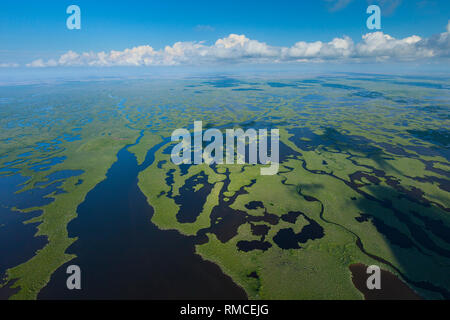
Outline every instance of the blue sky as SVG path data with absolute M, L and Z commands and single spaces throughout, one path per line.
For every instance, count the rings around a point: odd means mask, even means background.
M 382 9 L 382 32 L 398 39 L 402 39 L 414 35 L 426 38 L 445 32 L 450 16 L 450 0 L 382 0 L 378 1 L 354 0 L 307 0 L 287 1 L 283 0 L 269 1 L 265 0 L 189 1 L 177 1 L 173 0 L 155 1 L 130 0 L 124 1 L 81 0 L 63 1 L 38 1 L 2 0 L 0 7 L 0 63 L 12 63 L 25 64 L 38 59 L 45 61 L 52 59 L 58 60 L 60 56 L 69 51 L 80 53 L 116 50 L 120 51 L 139 46 L 150 45 L 155 51 L 178 42 L 191 42 L 205 41 L 203 45 L 212 45 L 219 39 L 226 39 L 230 34 L 245 35 L 245 39 L 251 39 L 275 48 L 290 47 L 299 41 L 310 42 L 320 41 L 327 43 L 335 38 L 347 36 L 357 43 L 363 35 L 373 31 L 367 29 L 366 20 L 368 16 L 365 12 L 368 4 L 379 4 Z M 72 4 L 76 4 L 81 8 L 82 18 L 82 30 L 68 30 L 66 26 L 66 8 Z

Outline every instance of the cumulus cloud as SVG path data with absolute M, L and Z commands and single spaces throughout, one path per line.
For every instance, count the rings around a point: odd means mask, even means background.
M 425 39 L 420 43 L 418 44 L 420 48 L 427 48 L 432 49 L 435 55 L 445 57 L 450 57 L 450 21 L 449 21 L 447 26 L 446 31 L 438 35 L 435 35 L 427 39 Z
M 289 48 L 283 48 L 282 51 L 283 55 L 282 56 L 283 60 L 307 60 L 311 59 L 315 60 L 320 59 L 343 59 L 351 57 L 355 50 L 354 42 L 348 37 L 341 38 L 336 38 L 326 44 L 320 41 L 312 42 L 298 42 L 293 46 Z
M 411 61 L 427 59 L 450 58 L 450 20 L 445 32 L 426 39 L 416 35 L 398 39 L 382 32 L 375 32 L 364 34 L 359 42 L 355 42 L 347 36 L 336 38 L 328 42 L 317 41 L 313 42 L 300 41 L 289 47 L 272 46 L 266 43 L 250 39 L 243 35 L 231 34 L 226 37 L 219 39 L 212 45 L 207 45 L 203 42 L 178 42 L 170 46 L 157 50 L 148 45 L 138 46 L 120 51 L 100 52 L 86 52 L 80 53 L 69 51 L 56 59 L 45 60 L 39 59 L 26 65 L 30 67 L 79 66 L 166 66 L 235 63 L 271 63 L 294 62 L 319 62 L 328 61 L 343 62 L 378 61 Z
M 422 38 L 415 35 L 402 39 L 396 39 L 388 35 L 381 32 L 374 32 L 363 36 L 363 41 L 356 47 L 360 57 L 375 57 L 379 60 L 385 60 L 395 58 L 398 60 L 414 60 L 420 58 L 430 58 L 435 55 L 434 51 L 426 46 L 421 46 Z

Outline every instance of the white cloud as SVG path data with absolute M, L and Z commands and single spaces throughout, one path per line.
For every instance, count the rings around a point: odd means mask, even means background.
M 207 45 L 203 42 L 178 42 L 170 46 L 157 50 L 148 45 L 138 46 L 121 51 L 99 52 L 88 52 L 78 53 L 69 51 L 58 58 L 46 61 L 39 59 L 26 65 L 30 67 L 77 66 L 164 66 L 233 63 L 265 63 L 298 62 L 311 62 L 334 61 L 338 62 L 381 61 L 391 60 L 398 61 L 409 61 L 439 58 L 450 58 L 450 20 L 446 32 L 425 39 L 415 35 L 401 39 L 397 39 L 382 32 L 374 32 L 363 35 L 361 40 L 357 43 L 347 36 L 336 38 L 329 42 L 316 41 L 312 42 L 299 41 L 290 47 L 273 46 L 257 40 L 252 40 L 243 35 L 231 34 L 225 38 L 219 39 L 212 45 Z
M 438 35 L 433 36 L 428 39 L 424 39 L 419 45 L 420 48 L 425 48 L 432 49 L 434 54 L 437 56 L 450 58 L 450 21 L 449 21 L 447 26 L 446 31 Z
M 357 45 L 357 52 L 360 57 L 377 57 L 383 59 L 395 58 L 399 60 L 413 60 L 423 58 L 430 58 L 435 55 L 434 51 L 430 48 L 420 45 L 422 38 L 415 35 L 402 39 L 396 39 L 388 35 L 381 32 L 373 32 L 375 33 L 370 33 L 363 36 L 363 41 Z
M 12 68 L 19 67 L 19 64 L 15 63 L 0 63 L 0 68 Z
M 287 48 L 282 48 L 283 56 L 283 60 L 294 60 L 301 59 L 299 60 L 310 59 L 342 59 L 350 57 L 354 51 L 354 44 L 352 40 L 348 36 L 343 38 L 336 38 L 329 42 L 328 43 L 324 43 L 320 41 L 314 42 L 297 42 L 293 47 Z

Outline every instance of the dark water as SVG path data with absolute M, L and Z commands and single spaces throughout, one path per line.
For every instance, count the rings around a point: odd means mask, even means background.
M 217 265 L 206 261 L 194 253 L 194 239 L 180 235 L 175 231 L 162 231 L 150 222 L 154 211 L 148 204 L 145 197 L 136 184 L 138 173 L 148 167 L 154 160 L 154 152 L 162 145 L 158 145 L 150 150 L 143 164 L 138 167 L 136 159 L 125 147 L 118 154 L 118 161 L 109 169 L 106 179 L 89 192 L 85 200 L 78 208 L 78 217 L 68 225 L 69 236 L 79 238 L 66 252 L 76 254 L 77 258 L 61 267 L 53 274 L 49 283 L 39 294 L 38 299 L 245 299 L 246 295 L 242 288 L 238 287 L 229 277 L 223 274 Z M 66 287 L 66 267 L 73 264 L 78 265 L 82 273 L 82 290 L 69 291 Z
M 6 300 L 13 295 L 20 291 L 20 288 L 11 288 L 17 280 L 11 280 L 3 285 L 0 289 L 0 300 Z
M 354 264 L 349 267 L 352 274 L 352 279 L 353 283 L 358 290 L 363 293 L 366 300 L 421 300 L 422 298 L 402 281 L 395 275 L 390 272 L 381 269 L 381 290 L 368 290 L 366 282 L 369 276 L 366 272 L 367 266 L 360 264 Z
M 276 244 L 282 249 L 286 250 L 291 249 L 299 249 L 300 247 L 297 240 L 297 236 L 294 232 L 292 228 L 284 228 L 286 229 L 281 229 L 274 237 L 273 239 Z
M 203 207 L 206 202 L 206 200 L 212 189 L 213 185 L 208 182 L 208 178 L 205 174 L 201 173 L 190 178 L 186 180 L 185 184 L 181 187 L 179 191 L 179 195 L 173 197 L 176 203 L 180 205 L 180 209 L 176 216 L 178 222 L 183 223 L 191 223 L 195 222 L 197 218 L 202 211 Z M 195 186 L 199 185 L 200 183 L 202 186 L 199 190 L 195 190 Z
M 243 81 L 234 78 L 224 77 L 217 77 L 217 78 L 207 81 L 203 82 L 203 84 L 208 85 L 210 85 L 216 88 L 223 88 L 236 87 L 244 83 Z
M 239 88 L 235 89 L 232 89 L 232 91 L 264 91 L 263 89 L 255 88 Z
M 265 241 L 256 240 L 248 241 L 244 240 L 238 242 L 237 245 L 238 250 L 246 252 L 257 250 L 265 251 L 272 247 L 272 243 Z
M 271 87 L 276 88 L 293 87 L 297 87 L 297 85 L 295 84 L 286 83 L 274 82 L 268 82 L 267 85 L 269 85 Z
M 252 201 L 245 205 L 246 208 L 251 210 L 261 208 L 265 209 L 264 208 L 263 202 L 259 201 Z
M 285 249 L 300 249 L 299 243 L 305 244 L 309 240 L 314 240 L 319 239 L 324 237 L 324 229 L 314 220 L 310 218 L 305 214 L 301 212 L 290 212 L 282 216 L 282 219 L 287 222 L 295 223 L 297 219 L 300 215 L 304 217 L 308 222 L 308 224 L 304 226 L 300 232 L 296 234 L 292 228 L 288 228 L 282 229 L 274 236 L 273 240 L 280 248 Z
M 31 190 L 21 194 L 14 194 L 21 188 L 20 185 L 26 182 L 28 178 L 18 175 L 13 175 L 0 178 L 0 198 L 3 202 L 0 206 L 0 284 L 4 285 L 0 290 L 0 300 L 10 298 L 8 297 L 17 292 L 19 288 L 13 289 L 9 289 L 15 281 L 11 281 L 6 284 L 2 281 L 5 275 L 7 269 L 23 263 L 33 257 L 36 251 L 44 247 L 47 242 L 47 238 L 42 236 L 34 237 L 37 231 L 37 224 L 24 224 L 23 222 L 39 215 L 42 212 L 38 211 L 27 213 L 22 213 L 12 210 L 12 207 L 30 207 L 43 201 L 43 197 L 46 193 L 39 189 Z M 52 188 L 46 188 L 51 192 Z

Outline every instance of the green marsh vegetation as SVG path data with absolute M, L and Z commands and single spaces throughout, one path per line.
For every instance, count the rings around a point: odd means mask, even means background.
M 77 216 L 76 210 L 91 189 L 104 179 L 109 167 L 116 161 L 117 152 L 143 134 L 139 143 L 128 149 L 136 155 L 139 164 L 143 162 L 149 149 L 167 139 L 176 128 L 189 128 L 194 121 L 202 120 L 206 128 L 279 128 L 281 161 L 279 173 L 273 176 L 261 176 L 258 165 L 176 166 L 170 160 L 171 142 L 164 143 L 155 153 L 153 163 L 137 177 L 139 187 L 155 211 L 150 222 L 163 230 L 175 230 L 184 235 L 199 238 L 195 251 L 205 259 L 215 263 L 254 299 L 360 299 L 364 296 L 354 287 L 349 266 L 356 263 L 375 264 L 393 273 L 424 298 L 449 298 L 450 286 L 450 196 L 448 135 L 449 121 L 448 90 L 423 86 L 423 80 L 383 77 L 383 81 L 377 81 L 377 76 L 330 75 L 313 78 L 294 78 L 276 79 L 233 77 L 219 77 L 212 79 L 132 80 L 38 86 L 0 87 L 1 96 L 9 99 L 1 104 L 0 175 L 20 174 L 29 178 L 19 192 L 43 187 L 51 174 L 66 170 L 82 170 L 82 175 L 61 179 L 60 192 L 46 195 L 55 200 L 41 207 L 10 208 L 19 214 L 39 210 L 41 214 L 27 222 L 37 224 L 36 236 L 45 236 L 48 243 L 25 262 L 4 270 L 3 286 L 14 279 L 13 288 L 19 288 L 11 299 L 34 299 L 58 267 L 74 258 L 65 251 L 77 239 L 68 237 L 67 224 Z M 191 179 L 206 176 L 206 182 L 193 184 L 189 192 L 200 192 L 212 186 L 193 222 L 180 222 L 177 216 L 185 200 L 180 198 Z M 319 226 L 323 233 L 313 234 L 311 225 Z M 434 79 L 432 83 L 447 83 L 449 79 Z

